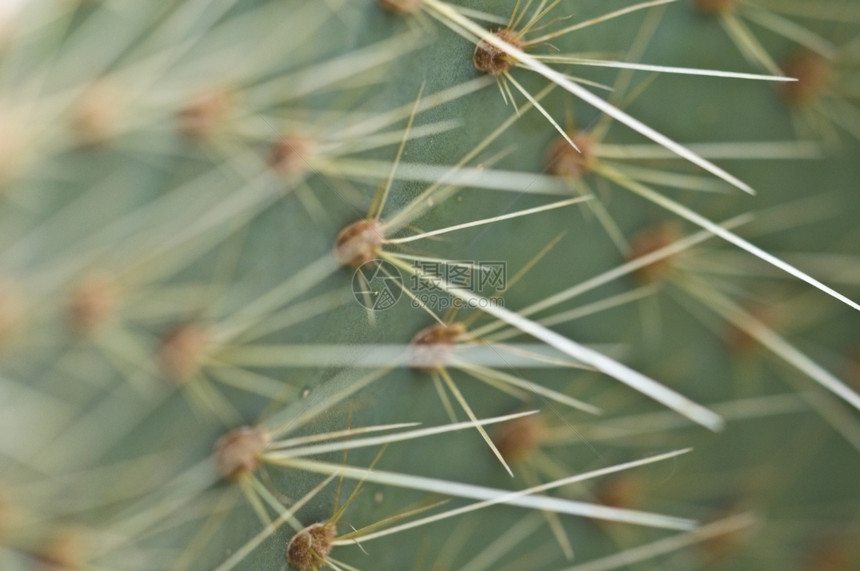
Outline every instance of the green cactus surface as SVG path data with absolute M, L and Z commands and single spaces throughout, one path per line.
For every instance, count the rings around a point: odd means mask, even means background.
M 860 397 L 860 2 L 840 0 L 0 0 L 0 570 L 173 570 L 592 571 L 616 569 L 841 571 L 860 567 Z

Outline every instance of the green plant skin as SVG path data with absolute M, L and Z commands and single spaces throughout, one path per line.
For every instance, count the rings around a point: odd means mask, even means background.
M 112 421 L 141 417 L 108 451 L 78 466 L 76 448 L 61 451 L 51 442 L 87 417 L 129 375 L 105 352 L 102 340 L 70 332 L 63 313 L 76 272 L 41 279 L 23 340 L 0 356 L 0 386 L 14 408 L 27 387 L 64 404 L 37 417 L 10 417 L 26 438 L 2 440 L 2 490 L 9 489 L 12 506 L 25 497 L 46 519 L 31 530 L 34 547 L 55 523 L 69 519 L 99 529 L 156 499 L 159 488 L 210 457 L 213 444 L 228 428 L 254 423 L 286 405 L 301 407 L 303 389 L 313 393 L 339 372 L 330 362 L 307 368 L 254 367 L 289 388 L 282 403 L 227 387 L 218 389 L 239 415 L 226 424 L 195 405 L 187 391 L 166 392 L 157 374 L 142 384 L 159 406 L 132 392 L 113 410 Z M 673 569 L 781 569 L 804 564 L 819 542 L 856 526 L 858 454 L 812 410 L 734 422 L 718 435 L 693 426 L 607 442 L 580 437 L 596 419 L 542 400 L 527 403 L 570 427 L 570 445 L 551 449 L 553 461 L 571 474 L 690 445 L 696 450 L 679 460 L 631 472 L 648 492 L 638 509 L 706 520 L 727 507 L 750 509 L 764 520 L 756 532 L 723 558 L 694 547 L 640 566 Z M 195 177 L 224 170 L 207 206 L 243 187 L 248 179 L 226 167 L 232 155 L 210 144 L 190 142 L 176 132 L 174 114 L 186 100 L 177 96 L 151 119 L 95 148 L 36 147 L 36 165 L 7 189 L 8 197 L 32 197 L 24 209 L 11 199 L 2 205 L 0 243 L 5 250 L 26 235 L 27 254 L 2 262 L 0 276 L 32 278 L 40 268 L 59 268 L 89 235 L 165 196 Z M 142 355 L 156 355 L 160 337 L 176 323 L 199 319 L 217 322 L 330 252 L 335 236 L 347 224 L 365 215 L 379 180 L 351 180 L 363 202 L 351 205 L 325 176 L 311 175 L 307 185 L 325 209 L 325 220 L 314 220 L 287 181 L 278 182 L 282 194 L 247 224 L 224 222 L 225 239 L 193 251 L 188 264 L 144 289 L 140 284 L 171 262 L 171 250 L 123 277 L 120 319 L 141 340 Z M 819 390 L 813 382 L 761 349 L 734 355 L 723 342 L 724 321 L 705 310 L 691 314 L 669 284 L 652 297 L 553 328 L 578 342 L 620 344 L 622 361 L 705 405 L 747 397 Z M 754 198 L 736 191 L 715 195 L 669 190 L 665 193 L 716 221 L 824 195 L 835 209 L 807 225 L 787 217 L 780 230 L 749 239 L 772 253 L 842 254 L 857 264 L 860 248 L 854 217 L 860 168 L 858 141 L 846 137 L 821 160 L 724 160 L 718 164 L 757 189 Z M 612 268 L 625 261 L 598 222 L 581 206 L 465 230 L 415 244 L 417 252 L 458 260 L 505 260 L 512 276 L 561 232 L 561 241 L 505 295 L 505 307 L 516 310 Z M 680 142 L 787 141 L 797 139 L 790 116 L 769 84 L 733 79 L 660 76 L 626 110 Z M 283 121 L 312 119 L 316 110 L 383 112 L 476 77 L 470 43 L 433 22 L 426 45 L 395 57 L 381 82 L 270 107 L 263 114 L 273 131 L 234 148 L 256 152 L 261 170 Z M 337 547 L 332 556 L 364 570 L 459 569 L 474 555 L 530 513 L 515 507 L 493 507 L 458 521 L 441 522 L 355 547 Z M 741 292 L 792 300 L 804 327 L 785 336 L 842 379 L 860 332 L 858 314 L 822 293 L 775 273 L 729 277 Z M 299 432 L 311 434 L 393 422 L 445 423 L 448 419 L 426 372 L 395 370 L 362 391 L 319 415 Z M 377 468 L 501 488 L 521 488 L 531 483 L 508 477 L 474 430 L 388 446 Z M 262 337 L 260 343 L 406 343 L 433 319 L 404 300 L 370 320 L 366 311 L 352 300 L 300 324 Z M 494 85 L 418 116 L 416 126 L 451 119 L 463 122 L 457 129 L 408 142 L 402 161 L 453 165 L 513 112 Z M 323 62 L 408 29 L 407 17 L 382 12 L 372 0 L 330 1 L 340 9 L 309 40 L 271 63 L 270 75 Z M 667 65 L 750 71 L 717 23 L 679 1 L 669 6 L 642 60 Z M 128 560 L 131 568 L 169 568 L 185 549 L 192 549 L 215 502 L 236 491 L 236 485 L 207 474 L 212 483 L 166 520 L 173 525 L 138 539 L 145 551 Z M 609 419 L 664 409 L 606 376 L 548 368 L 519 373 L 541 384 L 603 407 Z M 282 22 L 301 27 L 295 2 L 242 2 L 222 16 L 226 23 L 266 4 L 272 15 L 266 29 L 247 29 L 222 59 L 197 46 L 179 61 L 202 62 L 193 86 L 210 87 L 230 68 L 247 64 L 239 55 L 254 52 L 254 39 L 277 33 Z M 464 188 L 414 222 L 426 231 L 544 204 L 547 197 Z M 157 460 L 144 470 L 123 472 L 108 488 L 91 483 L 86 472 L 69 487 L 85 506 L 111 490 L 127 490 L 121 499 L 96 509 L 62 510 L 69 488 L 45 486 L 37 498 L 15 492 L 45 465 L 58 475 L 151 455 Z M 543 173 L 546 151 L 558 135 L 542 116 L 531 109 L 476 162 L 510 148 L 498 169 Z M 667 536 L 669 532 L 561 518 L 580 563 Z M 262 528 L 260 521 L 240 495 L 235 507 L 185 563 L 192 569 L 213 569 Z M 426 498 L 420 493 L 367 483 L 344 515 L 340 528 L 367 526 Z M 644 14 L 635 14 L 551 41 L 558 50 L 625 52 L 642 24 Z M 674 216 L 619 188 L 593 186 L 626 237 Z M 545 523 L 491 569 L 552 570 L 570 566 Z M 126 37 L 171 13 L 140 7 L 119 14 L 90 40 L 114 55 Z M 129 225 L 116 241 L 84 267 L 124 271 L 146 251 L 138 226 Z M 524 404 L 454 371 L 458 386 L 479 417 L 507 414 Z M 291 531 L 285 524 L 238 565 L 242 569 L 280 569 Z M 263 482 L 294 501 L 321 481 L 317 475 L 267 466 Z M 560 123 L 571 112 L 579 128 L 595 124 L 597 112 L 556 89 L 543 102 Z M 632 4 L 623 1 L 563 0 L 552 12 L 579 20 Z M 172 308 L 137 320 L 130 317 L 147 301 L 165 299 L 180 284 L 205 287 Z M 201 215 L 189 204 L 139 224 L 177 233 Z M 330 485 L 297 514 L 304 525 L 332 516 L 336 484 Z M 426 185 L 396 178 L 382 219 L 410 202 Z M 0 568 L 27 568 L 28 553 L 0 530 Z M 22 52 L 21 69 L 45 69 L 44 57 L 60 47 L 59 35 Z M 353 270 L 341 267 L 294 302 L 350 285 Z M 629 291 L 638 285 L 628 277 L 609 283 L 563 309 Z M 565 497 L 592 501 L 600 482 L 588 482 L 556 492 Z M 822 34 L 849 41 L 858 25 L 812 24 Z M 469 1 L 468 7 L 507 17 L 515 2 Z M 810 272 L 857 300 L 856 266 L 853 281 Z M 792 43 L 763 32 L 760 38 L 775 57 L 791 53 Z M 641 137 L 615 124 L 607 138 L 615 144 L 642 143 Z M 68 25 L 77 30 L 104 8 L 84 5 Z M 351 450 L 348 464 L 367 467 L 378 449 Z M 520 69 L 513 74 L 534 94 L 546 82 Z M 50 218 L 87 191 L 93 193 L 67 218 Z M 611 83 L 617 72 L 586 69 L 587 78 Z M 392 162 L 396 144 L 362 155 Z M 730 251 L 730 246 L 711 239 L 702 255 Z M 90 76 L 65 68 L 72 85 Z M 253 101 L 254 87 L 240 91 L 239 101 Z M 701 174 L 676 160 L 675 171 Z M 355 483 L 346 481 L 339 500 L 347 498 Z M 856 422 L 857 415 L 839 402 L 836 406 Z M 330 131 L 350 125 L 348 113 Z M 90 442 L 72 440 L 85 455 Z M 197 18 L 185 36 L 204 25 Z M 341 463 L 340 453 L 323 459 Z M 115 429 L 101 425 L 95 435 Z

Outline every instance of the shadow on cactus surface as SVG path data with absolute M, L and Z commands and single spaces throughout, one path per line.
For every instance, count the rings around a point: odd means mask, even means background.
M 860 235 L 856 223 L 860 161 L 860 9 L 849 0 L 326 0 L 0 1 L 0 567 L 4 569 L 324 569 L 534 571 L 633 569 L 836 570 L 860 568 L 860 488 Z

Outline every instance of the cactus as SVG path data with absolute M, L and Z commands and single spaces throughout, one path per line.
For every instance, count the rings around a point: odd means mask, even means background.
M 860 9 L 844 0 L 552 0 L 414 0 L 88 1 L 0 1 L 0 318 L 0 567 L 7 569 L 329 569 L 539 570 L 640 568 L 699 569 L 849 569 L 860 564 L 855 544 L 860 402 L 860 240 L 853 223 L 860 152 L 860 110 L 857 92 Z

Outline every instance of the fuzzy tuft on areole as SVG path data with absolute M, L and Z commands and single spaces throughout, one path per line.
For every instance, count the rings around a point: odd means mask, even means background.
M 214 446 L 213 455 L 213 460 L 217 470 L 224 477 L 228 479 L 235 479 L 245 474 L 253 473 L 258 467 L 264 451 L 269 442 L 269 438 L 266 432 L 260 429 L 246 426 L 231 431 L 220 437 Z
M 496 76 L 503 74 L 510 70 L 517 63 L 508 54 L 485 40 L 480 40 L 476 46 L 473 55 L 473 64 L 477 70 Z M 522 48 L 522 43 L 515 31 L 507 29 L 502 29 L 493 33 L 495 37 L 512 46 L 518 48 Z
M 215 89 L 195 94 L 177 114 L 178 128 L 183 135 L 194 140 L 204 140 L 210 138 L 221 129 L 234 106 L 234 93 L 224 89 Z
M 780 85 L 781 94 L 784 102 L 790 107 L 796 108 L 807 107 L 816 103 L 828 87 L 832 74 L 830 63 L 823 57 L 809 52 L 805 52 L 796 55 L 787 61 L 783 67 L 785 75 L 796 79 L 798 81 L 786 82 Z
M 762 348 L 761 342 L 745 330 L 740 328 L 732 323 L 728 323 L 724 329 L 723 340 L 728 350 L 736 357 L 753 355 Z M 774 330 L 780 328 L 778 314 L 775 310 L 773 305 L 766 305 L 762 304 L 744 308 L 744 310 L 748 315 L 768 328 Z
M 738 0 L 692 0 L 693 5 L 699 12 L 707 14 L 723 14 L 732 11 L 738 3 Z
M 682 236 L 679 226 L 672 223 L 664 223 L 646 229 L 635 236 L 630 243 L 631 250 L 629 260 L 632 261 L 668 246 L 680 240 Z M 663 258 L 635 270 L 632 276 L 641 283 L 652 283 L 665 279 L 675 266 L 677 259 L 677 253 Z
M 103 145 L 120 132 L 120 124 L 123 108 L 122 95 L 119 87 L 110 79 L 100 79 L 85 89 L 74 106 L 71 126 L 80 144 L 89 147 Z
M 382 249 L 383 243 L 383 230 L 379 220 L 367 218 L 359 220 L 345 227 L 336 237 L 333 252 L 335 259 L 341 264 L 357 268 L 363 264 L 377 258 Z
M 35 568 L 44 571 L 75 571 L 90 568 L 86 563 L 87 555 L 89 551 L 86 531 L 74 524 L 55 530 L 46 540 L 39 550 L 37 556 L 37 564 Z
M 80 333 L 89 334 L 103 327 L 115 316 L 119 302 L 118 288 L 114 278 L 110 273 L 98 272 L 87 276 L 77 283 L 70 295 L 68 310 L 69 321 L 72 328 Z
M 552 175 L 570 179 L 578 179 L 589 173 L 593 167 L 596 159 L 596 144 L 590 136 L 583 132 L 569 132 L 568 135 L 577 147 L 575 148 L 563 137 L 558 137 L 553 143 L 547 153 L 545 161 L 547 172 Z
M 594 493 L 596 500 L 602 505 L 614 508 L 625 509 L 635 509 L 640 506 L 644 498 L 644 490 L 640 479 L 629 474 L 618 474 L 601 482 L 597 487 Z
M 493 442 L 505 460 L 512 464 L 528 459 L 538 449 L 545 430 L 543 422 L 537 414 L 514 419 L 501 424 L 496 430 L 492 438 Z
M 444 366 L 449 362 L 453 346 L 466 331 L 466 326 L 462 323 L 456 322 L 449 324 L 435 324 L 419 331 L 412 339 L 409 346 L 409 357 L 411 366 L 418 370 L 431 371 Z
M 276 172 L 288 178 L 300 177 L 308 173 L 311 169 L 310 163 L 315 147 L 314 140 L 305 135 L 293 133 L 283 136 L 272 144 L 269 154 L 268 165 Z
M 192 377 L 201 369 L 204 354 L 210 342 L 210 335 L 208 329 L 199 323 L 183 323 L 172 328 L 163 338 L 159 351 L 162 371 L 172 380 L 181 383 L 187 382 Z
M 319 568 L 323 566 L 332 549 L 332 544 L 336 535 L 336 527 L 328 522 L 312 524 L 299 532 L 289 541 L 285 554 L 285 558 L 289 565 L 302 571 Z
M 756 532 L 756 527 L 746 527 L 707 538 L 698 544 L 700 556 L 704 564 L 711 565 L 728 561 L 735 557 L 749 544 Z M 702 526 L 742 513 L 748 512 L 747 506 L 738 504 L 726 506 L 716 510 L 702 521 Z
M 422 4 L 422 0 L 377 0 L 378 5 L 384 10 L 403 15 L 417 12 L 420 8 Z

